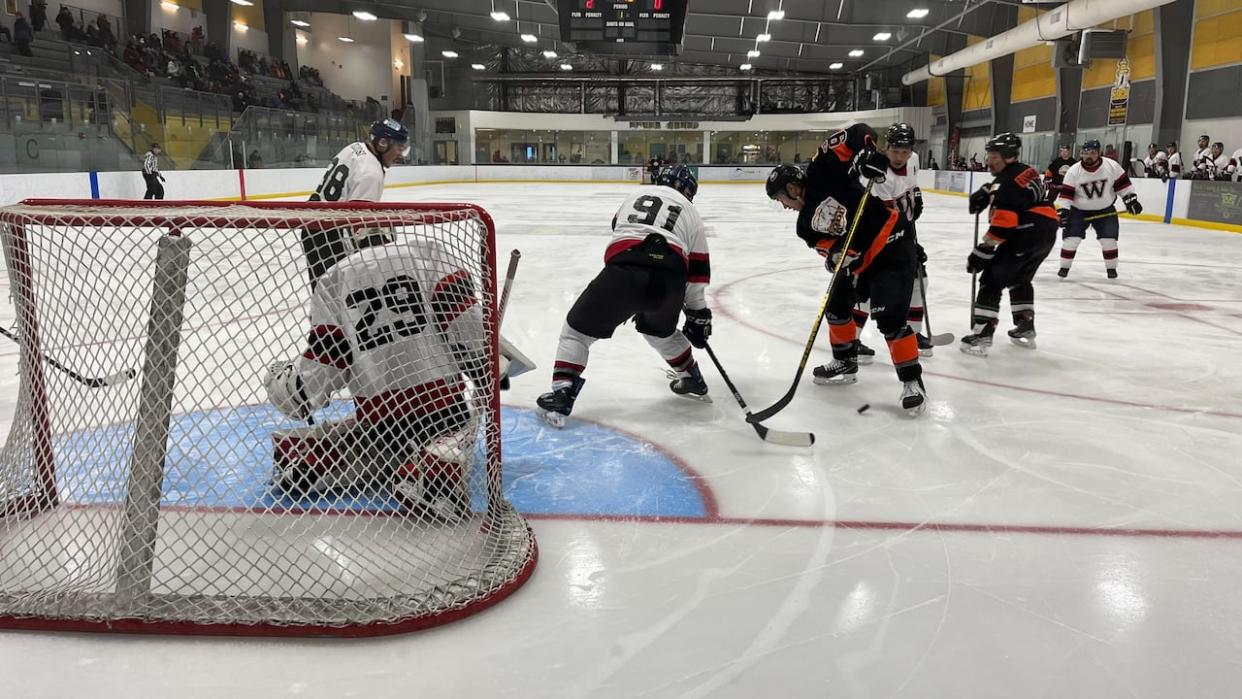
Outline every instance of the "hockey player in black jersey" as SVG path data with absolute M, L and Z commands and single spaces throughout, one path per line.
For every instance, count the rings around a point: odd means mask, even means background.
M 821 147 L 805 172 L 792 165 L 777 166 L 767 178 L 767 195 L 787 208 L 799 211 L 795 232 L 810 247 L 826 258 L 828 269 L 834 269 L 839 256 L 845 256 L 840 275 L 834 281 L 827 317 L 834 361 L 814 369 L 815 383 L 831 385 L 853 384 L 858 380 L 858 338 L 852 312 L 856 302 L 855 284 L 867 286 L 870 293 L 872 316 L 885 338 L 899 380 L 904 384 L 900 403 L 912 416 L 922 413 L 926 406 L 926 393 L 921 377 L 918 344 L 907 320 L 918 259 L 915 243 L 908 233 L 908 219 L 896 208 L 887 207 L 879 197 L 868 198 L 848 250 L 843 241 L 865 193 L 858 176 L 871 180 L 881 180 L 891 167 L 887 158 L 876 150 L 876 133 L 866 124 L 857 124 L 832 135 Z
M 1018 161 L 1021 139 L 1013 133 L 1004 133 L 991 138 L 986 145 L 986 163 L 995 179 L 972 194 L 969 201 L 969 212 L 976 215 L 990 209 L 988 233 L 967 258 L 967 272 L 981 274 L 972 320 L 973 333 L 962 338 L 960 349 L 966 354 L 986 357 L 997 325 L 1002 292 L 1007 288 L 1015 327 L 1007 333 L 1015 344 L 1033 349 L 1035 345 L 1033 278 L 1039 266 L 1055 246 L 1058 216 L 1046 199 L 1046 190 L 1039 174 L 1031 167 Z
M 1072 156 L 1073 149 L 1071 145 L 1064 144 L 1059 146 L 1057 158 L 1050 163 L 1044 174 L 1045 183 L 1047 192 L 1046 199 L 1050 202 L 1054 201 L 1059 191 L 1066 174 L 1077 161 Z

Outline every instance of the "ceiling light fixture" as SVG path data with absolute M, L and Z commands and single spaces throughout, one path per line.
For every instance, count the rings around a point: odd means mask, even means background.
M 357 10 L 352 13 L 355 18 L 364 21 L 375 21 L 379 18 L 375 14 L 362 10 Z
M 246 32 L 248 29 L 248 25 L 243 22 L 239 20 L 233 22 L 233 26 L 240 32 Z
M 744 63 L 739 66 L 739 69 L 743 71 L 748 71 L 752 70 L 752 65 L 749 63 Z
M 917 8 L 911 10 L 907 13 L 906 17 L 912 19 L 921 19 L 927 17 L 929 13 L 929 9 L 923 8 Z
M 762 53 L 756 49 L 752 49 L 747 52 L 747 57 L 752 58 L 759 57 Z
M 771 37 L 770 33 L 760 33 L 756 38 L 756 42 L 766 42 L 770 41 Z
M 479 63 L 475 63 L 471 66 L 474 70 L 481 71 L 486 69 L 486 65 Z
M 424 42 L 424 38 L 421 35 L 412 33 L 406 33 L 408 34 L 403 34 L 404 38 L 413 43 L 419 43 Z
M 850 51 L 848 55 L 855 58 L 861 57 L 864 55 L 864 51 L 860 49 L 855 49 Z
M 543 56 L 548 59 L 554 59 L 558 57 L 557 52 L 550 50 L 543 51 Z
M 563 63 L 559 66 L 561 70 L 568 71 L 573 70 L 573 66 L 567 63 Z
M 893 35 L 889 32 L 880 32 L 873 35 L 873 40 L 880 42 L 889 40 Z
M 650 68 L 654 71 L 662 71 L 664 67 L 663 64 L 657 64 L 651 64 Z
M 522 41 L 529 43 L 536 43 L 538 40 L 537 36 L 532 34 L 522 34 L 521 37 Z
M 834 62 L 829 65 L 829 69 L 834 70 L 840 69 L 843 67 L 843 63 L 839 62 Z
M 356 41 L 350 37 L 344 36 L 338 36 L 338 40 L 344 43 L 353 43 Z
M 776 20 L 781 20 L 785 18 L 785 13 L 783 9 L 779 9 L 768 12 L 767 18 L 769 21 Z
M 493 20 L 499 22 L 505 22 L 510 21 L 511 17 L 505 12 L 501 11 L 494 11 L 489 14 Z
M 451 50 L 443 50 L 441 53 L 443 57 L 453 59 L 451 58 L 456 58 L 460 55 L 456 52 Z
M 295 26 L 304 28 L 310 26 L 310 23 L 303 20 L 298 19 L 294 19 L 289 22 Z
M 232 3 L 241 6 L 249 7 L 255 4 L 249 0 L 231 0 Z

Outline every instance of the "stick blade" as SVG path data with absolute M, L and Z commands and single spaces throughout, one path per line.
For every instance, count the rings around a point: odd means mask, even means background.
M 946 346 L 952 344 L 956 339 L 953 333 L 944 333 L 932 335 L 929 338 L 930 343 L 934 346 Z
M 756 423 L 752 423 L 760 437 L 767 442 L 784 446 L 797 447 L 809 447 L 815 444 L 815 434 L 807 432 L 794 432 L 770 429 Z

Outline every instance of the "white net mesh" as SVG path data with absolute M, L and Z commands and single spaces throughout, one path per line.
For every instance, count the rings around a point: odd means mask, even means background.
M 29 202 L 0 210 L 0 227 L 20 347 L 21 393 L 9 436 L 0 457 L 0 626 L 247 633 L 384 633 L 433 625 L 487 606 L 521 584 L 533 569 L 536 552 L 530 529 L 501 493 L 494 233 L 486 213 L 467 205 L 171 204 Z

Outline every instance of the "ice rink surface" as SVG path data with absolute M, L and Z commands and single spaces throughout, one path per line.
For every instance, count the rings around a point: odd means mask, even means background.
M 900 388 L 874 326 L 863 335 L 880 356 L 853 387 L 819 387 L 805 379 L 793 404 L 769 424 L 818 434 L 814 449 L 785 449 L 758 441 L 712 368 L 704 367 L 716 403 L 692 403 L 668 393 L 661 360 L 628 325 L 595 347 L 573 419 L 634 435 L 676 461 L 701 494 L 702 508 L 689 515 L 530 512 L 542 554 L 532 581 L 497 607 L 461 622 L 413 635 L 366 640 L 274 640 L 0 633 L 0 695 L 7 697 L 607 697 L 1234 697 L 1242 679 L 1242 598 L 1236 592 L 1242 561 L 1242 241 L 1237 234 L 1122 220 L 1120 279 L 1108 281 L 1094 238 L 1082 245 L 1069 280 L 1057 280 L 1055 251 L 1035 280 L 1039 347 L 1034 353 L 999 341 L 986 360 L 943 347 L 924 363 L 930 409 L 913 421 L 896 408 Z M 793 234 L 794 215 L 767 202 L 761 185 L 703 185 L 696 202 L 711 232 L 715 349 L 750 404 L 763 407 L 786 391 L 828 278 L 819 261 Z M 600 268 L 610 220 L 628 185 L 488 184 L 390 189 L 386 200 L 478 202 L 495 216 L 502 251 L 519 247 L 524 255 L 504 329 L 540 367 L 503 396 L 506 405 L 527 409 L 547 387 L 558 331 L 574 298 Z M 930 257 L 929 310 L 933 332 L 967 333 L 970 280 L 964 269 L 974 226 L 962 198 L 929 194 L 919 236 Z M 585 451 L 581 471 L 626 469 L 630 456 Z M 0 384 L 4 421 L 13 413 L 16 380 L 9 371 Z M 813 363 L 828 360 L 826 332 L 821 331 Z M 557 476 L 531 468 L 523 477 L 554 484 Z M 1010 326 L 1006 305 L 998 335 Z

